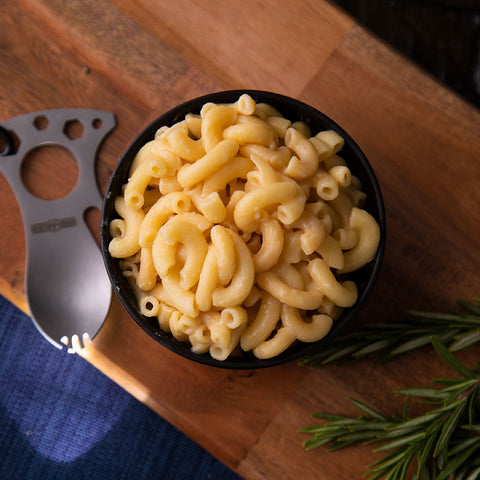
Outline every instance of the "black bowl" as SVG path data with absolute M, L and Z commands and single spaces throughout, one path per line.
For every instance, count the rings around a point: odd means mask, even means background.
M 125 308 L 140 327 L 163 346 L 180 355 L 194 361 L 212 366 L 233 369 L 254 369 L 272 366 L 294 361 L 317 352 L 349 324 L 364 304 L 373 287 L 381 265 L 385 246 L 385 214 L 381 191 L 374 173 L 367 159 L 357 144 L 342 128 L 329 118 L 305 103 L 282 95 L 264 91 L 248 90 L 236 90 L 212 93 L 188 101 L 174 108 L 160 116 L 143 130 L 138 135 L 122 155 L 110 180 L 104 200 L 101 218 L 101 248 L 107 271 L 116 294 Z M 108 248 L 111 238 L 109 231 L 109 223 L 117 216 L 114 206 L 114 199 L 121 194 L 122 187 L 127 181 L 129 168 L 134 156 L 143 145 L 153 139 L 158 128 L 165 125 L 169 126 L 183 119 L 187 113 L 198 113 L 203 105 L 208 102 L 219 103 L 234 103 L 242 93 L 247 93 L 258 103 L 267 103 L 273 106 L 288 120 L 305 122 L 313 132 L 333 129 L 345 139 L 345 145 L 339 154 L 344 158 L 353 174 L 361 180 L 363 190 L 367 195 L 366 209 L 376 220 L 380 226 L 381 236 L 380 244 L 375 258 L 361 269 L 351 274 L 350 278 L 357 283 L 359 295 L 357 302 L 353 307 L 345 309 L 336 321 L 328 335 L 316 343 L 307 343 L 297 342 L 284 352 L 274 358 L 262 360 L 247 352 L 239 356 L 231 356 L 223 361 L 214 360 L 209 354 L 196 354 L 191 351 L 189 343 L 177 341 L 172 335 L 161 331 L 155 318 L 146 317 L 139 313 L 135 296 L 121 270 L 117 259 L 111 257 Z

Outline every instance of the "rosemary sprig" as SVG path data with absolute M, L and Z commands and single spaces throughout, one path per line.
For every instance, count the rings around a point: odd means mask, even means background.
M 472 298 L 471 301 L 459 301 L 458 304 L 465 310 L 451 313 L 437 313 L 411 310 L 407 312 L 408 316 L 400 322 L 367 324 L 353 333 L 342 335 L 332 340 L 323 350 L 300 361 L 300 365 L 320 366 L 330 363 L 346 363 L 366 357 L 377 356 L 380 363 L 396 356 L 419 348 L 429 344 L 432 337 L 449 347 L 452 352 L 459 351 L 480 342 L 480 298 Z
M 431 339 L 434 348 L 444 361 L 459 374 L 460 378 L 437 379 L 433 382 L 444 386 L 432 388 L 407 388 L 396 392 L 407 397 L 402 415 L 390 418 L 357 400 L 349 399 L 362 413 L 356 418 L 321 413 L 313 414 L 315 418 L 326 420 L 323 424 L 310 426 L 299 430 L 312 436 L 304 442 L 305 449 L 312 449 L 324 445 L 329 445 L 329 450 L 335 450 L 357 443 L 380 445 L 373 451 L 384 452 L 384 456 L 369 466 L 366 475 L 372 480 L 383 478 L 390 480 L 401 480 L 406 478 L 410 467 L 415 461 L 416 469 L 412 479 L 434 480 L 472 480 L 480 478 L 480 372 L 478 365 L 471 370 L 461 362 L 437 339 Z M 421 415 L 410 418 L 406 415 L 410 398 L 417 398 L 433 406 Z

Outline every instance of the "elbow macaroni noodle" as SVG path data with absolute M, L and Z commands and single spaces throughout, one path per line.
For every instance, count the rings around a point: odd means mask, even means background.
M 293 123 L 268 104 L 258 104 L 246 93 L 233 104 L 205 104 L 199 114 L 190 114 L 171 127 L 160 127 L 153 140 L 140 149 L 132 164 L 122 195 L 116 198 L 115 207 L 119 217 L 110 223 L 111 242 L 108 248 L 111 256 L 117 258 L 137 297 L 140 312 L 146 316 L 157 317 L 160 328 L 180 341 L 190 343 L 194 353 L 208 353 L 217 360 L 224 360 L 237 352 L 250 351 L 259 359 L 273 358 L 295 342 L 315 342 L 326 336 L 340 312 L 356 303 L 358 292 L 354 281 L 341 279 L 340 274 L 356 271 L 374 258 L 380 241 L 380 229 L 374 218 L 362 208 L 365 197 L 359 182 L 339 154 L 344 144 L 343 138 L 334 131 L 321 131 L 312 136 L 309 127 L 300 121 Z

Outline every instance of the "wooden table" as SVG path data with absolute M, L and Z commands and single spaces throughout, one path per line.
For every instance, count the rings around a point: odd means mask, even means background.
M 388 236 L 385 260 L 378 283 L 358 322 L 400 319 L 405 308 L 451 309 L 456 299 L 479 295 L 480 281 L 480 113 L 392 51 L 327 1 L 246 0 L 226 2 L 218 0 L 199 2 L 150 0 L 22 0 L 3 4 L 0 19 L 2 81 L 0 88 L 0 121 L 28 112 L 59 107 L 84 107 L 114 111 L 118 125 L 99 151 L 97 173 L 102 192 L 121 152 L 140 129 L 171 106 L 198 95 L 222 89 L 247 88 L 270 90 L 296 97 L 318 108 L 343 126 L 356 139 L 373 165 L 383 190 L 388 220 Z M 230 371 L 193 364 L 160 347 L 131 321 L 115 301 L 105 324 L 93 343 L 81 353 L 86 359 L 245 478 L 250 479 L 359 479 L 367 464 L 375 458 L 368 447 L 359 446 L 332 454 L 321 448 L 307 453 L 301 445 L 306 436 L 296 430 L 312 423 L 311 414 L 317 411 L 357 414 L 345 396 L 361 399 L 388 413 L 397 412 L 404 399 L 392 396 L 392 389 L 428 383 L 434 376 L 451 374 L 429 348 L 377 368 L 366 360 L 343 368 L 333 366 L 315 370 L 291 364 L 260 371 Z M 0 293 L 26 311 L 24 292 L 25 248 L 20 211 L 5 179 L 0 176 Z M 57 176 L 31 165 L 31 173 L 44 190 L 61 189 L 71 180 L 71 170 L 61 170 Z M 477 349 L 461 355 L 464 360 L 473 362 Z

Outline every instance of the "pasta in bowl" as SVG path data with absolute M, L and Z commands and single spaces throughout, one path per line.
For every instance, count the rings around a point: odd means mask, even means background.
M 345 327 L 363 304 L 373 287 L 382 260 L 385 238 L 385 218 L 381 192 L 373 170 L 358 146 L 335 122 L 311 107 L 297 100 L 270 92 L 239 90 L 213 93 L 187 102 L 162 115 L 143 130 L 123 154 L 111 178 L 104 201 L 101 226 L 102 249 L 107 270 L 117 295 L 129 313 L 144 330 L 164 346 L 183 356 L 201 363 L 226 368 L 260 368 L 295 360 L 314 352 Z

